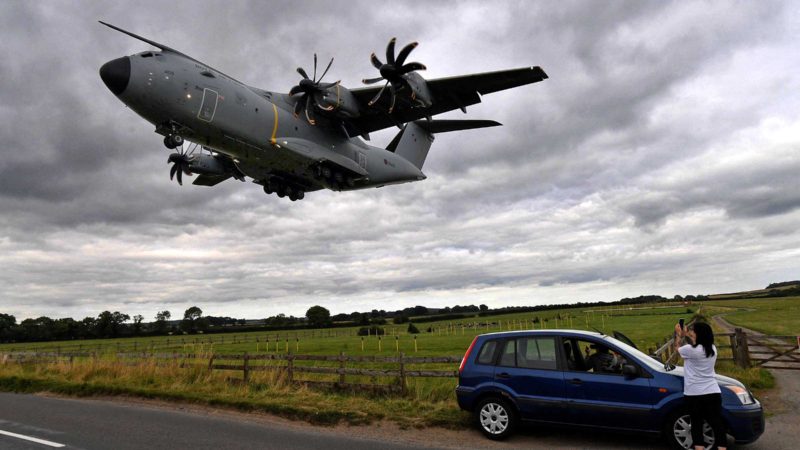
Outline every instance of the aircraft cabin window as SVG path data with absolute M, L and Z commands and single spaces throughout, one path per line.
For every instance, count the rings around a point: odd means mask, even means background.
M 143 58 L 152 57 L 153 55 L 153 53 L 151 52 L 147 52 L 140 55 Z
M 217 78 L 211 72 L 207 71 L 202 71 L 201 74 L 202 75 L 206 77 L 213 78 Z

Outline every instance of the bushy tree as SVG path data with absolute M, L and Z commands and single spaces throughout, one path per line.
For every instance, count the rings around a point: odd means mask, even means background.
M 419 330 L 413 323 L 409 322 L 409 327 L 408 325 L 407 332 L 410 334 L 419 334 L 420 332 Z
M 329 310 L 319 305 L 315 305 L 308 309 L 306 313 L 306 318 L 310 326 L 315 327 L 323 327 L 331 325 L 331 318 Z

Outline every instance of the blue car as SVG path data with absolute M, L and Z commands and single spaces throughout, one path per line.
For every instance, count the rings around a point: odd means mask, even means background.
M 571 330 L 535 330 L 484 334 L 474 338 L 461 363 L 456 391 L 459 407 L 473 413 L 480 430 L 490 439 L 504 439 L 523 421 L 655 434 L 661 434 L 676 448 L 693 449 L 690 418 L 683 402 L 683 368 L 665 365 L 637 349 L 629 339 L 616 331 L 614 337 L 594 332 Z M 722 396 L 723 416 L 727 432 L 738 443 L 754 442 L 764 432 L 764 417 L 761 405 L 742 383 L 734 379 L 718 375 Z M 717 438 L 708 424 L 704 423 L 705 446 L 710 447 Z

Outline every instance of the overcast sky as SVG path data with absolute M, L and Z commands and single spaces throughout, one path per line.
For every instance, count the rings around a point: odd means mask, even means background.
M 585 2 L 426 2 L 189 1 L 185 2 L 13 1 L 0 1 L 0 311 L 21 319 L 40 316 L 84 318 L 110 309 L 151 319 L 164 308 L 179 316 L 193 304 L 209 314 L 259 319 L 280 313 L 300 315 L 317 303 L 336 313 L 423 305 L 434 307 L 483 303 L 492 307 L 616 299 L 647 294 L 705 294 L 762 288 L 771 282 L 800 279 L 800 2 Z M 97 69 L 108 60 L 148 49 L 148 45 L 98 24 L 101 19 L 188 54 L 250 85 L 286 93 L 298 80 L 297 65 L 311 70 L 314 51 L 324 60 L 336 56 L 328 78 L 354 88 L 378 73 L 369 62 L 370 52 L 383 53 L 388 39 L 421 42 L 410 58 L 427 64 L 426 78 L 540 65 L 551 79 L 486 97 L 467 112 L 470 119 L 497 119 L 504 127 L 438 135 L 424 167 L 427 181 L 351 193 L 313 192 L 300 203 L 265 195 L 258 185 L 230 180 L 212 188 L 169 182 L 168 152 L 151 125 L 123 105 L 102 83 Z M 374 134 L 372 144 L 386 146 L 397 129 Z

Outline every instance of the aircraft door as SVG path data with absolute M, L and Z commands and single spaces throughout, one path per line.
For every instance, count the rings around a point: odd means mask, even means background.
M 198 118 L 203 121 L 210 122 L 213 120 L 217 106 L 218 100 L 218 93 L 212 89 L 206 88 L 204 90 L 203 97 L 200 109 L 198 113 Z

